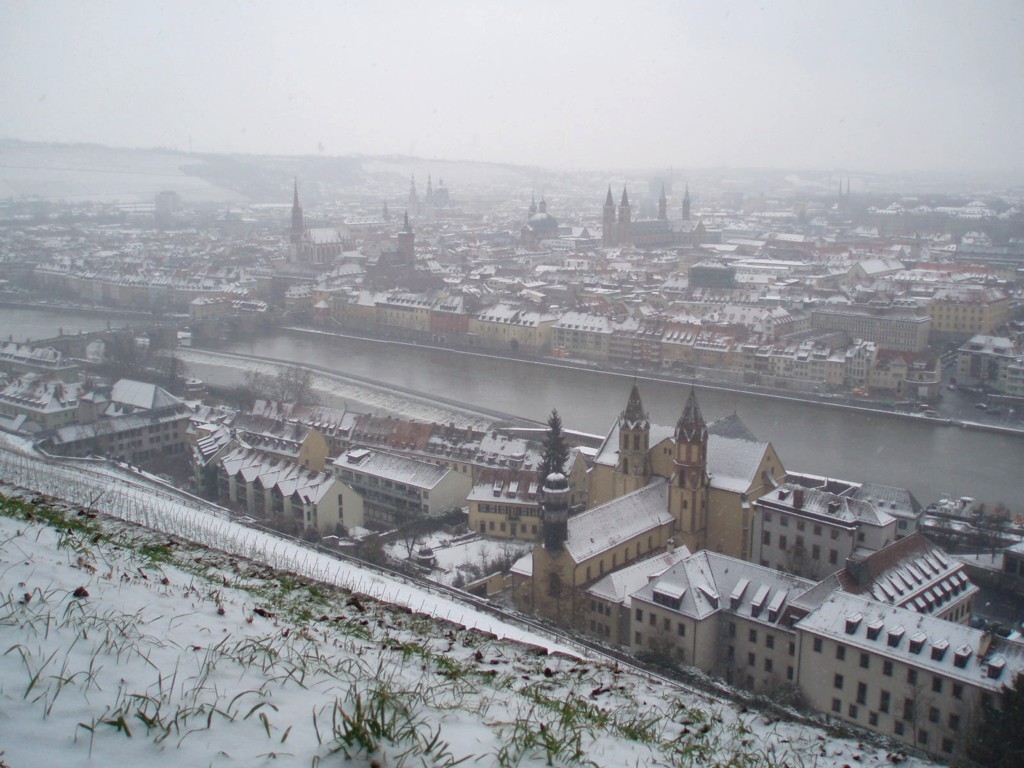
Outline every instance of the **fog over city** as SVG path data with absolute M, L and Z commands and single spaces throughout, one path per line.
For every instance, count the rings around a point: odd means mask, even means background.
M 1020 37 L 1022 6 L 1017 2 L 858 2 L 854 3 L 550 2 L 407 3 L 388 0 L 374 3 L 328 2 L 8 2 L 0 10 L 0 138 L 174 148 L 182 151 L 328 155 L 393 154 L 579 169 L 741 167 L 949 171 L 1024 168 L 1024 103 L 1016 95 L 1024 60 Z

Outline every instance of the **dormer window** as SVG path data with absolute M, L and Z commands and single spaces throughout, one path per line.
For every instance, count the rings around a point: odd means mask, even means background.
M 922 633 L 918 633 L 911 638 L 909 648 L 911 653 L 919 654 L 923 648 L 927 636 Z
M 998 679 L 1001 675 L 1005 667 L 1006 663 L 1005 659 L 1001 656 L 996 656 L 989 660 L 987 671 L 987 676 L 991 679 Z
M 959 668 L 966 668 L 967 663 L 973 652 L 969 646 L 964 645 L 957 648 L 954 655 L 954 665 Z
M 891 629 L 888 634 L 887 642 L 889 647 L 897 647 L 899 644 L 905 632 L 904 628 L 901 626 Z
M 851 635 L 856 632 L 863 619 L 862 614 L 858 613 L 852 616 L 851 616 L 846 619 L 845 628 L 846 634 Z
M 949 646 L 948 640 L 943 639 L 932 644 L 931 651 L 931 659 L 938 661 L 942 661 Z
M 867 636 L 869 640 L 877 640 L 883 627 L 883 622 L 877 621 L 867 625 Z

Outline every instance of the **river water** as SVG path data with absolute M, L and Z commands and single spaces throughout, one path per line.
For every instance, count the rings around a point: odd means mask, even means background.
M 62 334 L 75 334 L 82 332 L 100 331 L 130 325 L 132 321 L 119 317 L 108 317 L 101 314 L 92 314 L 65 312 L 57 308 L 52 309 L 27 309 L 7 307 L 0 307 L 0 341 L 26 342 L 53 338 Z
M 1003 503 L 1015 511 L 1024 511 L 1024 438 L 963 429 L 920 421 L 812 405 L 697 387 L 700 405 L 708 421 L 736 413 L 759 438 L 773 443 L 787 469 L 847 479 L 907 487 L 925 504 L 947 495 L 975 497 L 989 504 Z M 281 332 L 254 341 L 234 342 L 224 350 L 328 367 L 340 373 L 359 376 L 542 422 L 557 407 L 567 428 L 604 434 L 626 404 L 631 383 L 630 376 L 567 367 L 545 366 L 438 349 L 350 338 L 303 335 Z M 681 412 L 689 386 L 642 379 L 638 378 L 642 400 L 654 423 L 673 425 Z
M 759 397 L 753 395 L 699 388 L 699 402 L 709 421 L 736 412 L 760 439 L 772 441 L 786 468 L 822 475 L 908 487 L 925 504 L 947 495 L 968 495 L 1024 513 L 1024 438 Z M 541 422 L 557 407 L 567 428 L 604 434 L 626 403 L 632 378 L 623 375 L 484 357 L 452 351 L 350 338 L 306 335 L 278 332 L 253 341 L 231 343 L 225 350 L 315 365 L 452 400 Z M 128 324 L 130 320 L 47 310 L 29 310 L 0 307 L 0 340 L 55 337 L 60 329 L 72 333 Z M 677 420 L 687 393 L 686 386 L 642 379 L 638 379 L 643 402 L 654 422 L 671 425 Z

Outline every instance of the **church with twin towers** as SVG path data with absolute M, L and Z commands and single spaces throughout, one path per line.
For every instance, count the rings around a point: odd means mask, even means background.
M 606 248 L 655 248 L 698 245 L 706 239 L 705 227 L 701 221 L 692 217 L 690 194 L 687 186 L 681 203 L 681 219 L 669 219 L 667 195 L 663 184 L 658 203 L 658 216 L 654 219 L 634 217 L 627 187 L 623 187 L 619 203 L 616 205 L 611 187 L 608 188 L 602 214 L 602 246 Z

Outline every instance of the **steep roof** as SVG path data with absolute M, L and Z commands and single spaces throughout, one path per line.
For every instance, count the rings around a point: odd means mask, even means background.
M 668 511 L 668 482 L 662 478 L 658 478 L 646 487 L 570 517 L 568 521 L 568 536 L 564 547 L 575 562 L 580 563 L 624 541 L 661 526 L 671 524 L 674 518 Z
M 703 550 L 683 560 L 634 593 L 636 597 L 656 603 L 655 593 L 659 593 L 679 601 L 677 610 L 682 614 L 702 619 L 720 610 L 725 610 L 750 619 L 775 624 L 783 618 L 787 604 L 814 586 L 815 582 L 707 550 Z
M 181 404 L 181 400 L 155 384 L 127 379 L 121 379 L 113 385 L 110 397 L 111 402 L 124 406 L 128 406 L 134 410 L 156 410 Z
M 620 602 L 628 607 L 630 603 L 630 596 L 654 578 L 658 577 L 668 569 L 692 554 L 684 545 L 669 551 L 664 551 L 609 574 L 599 580 L 586 590 L 587 594 L 613 602 Z

